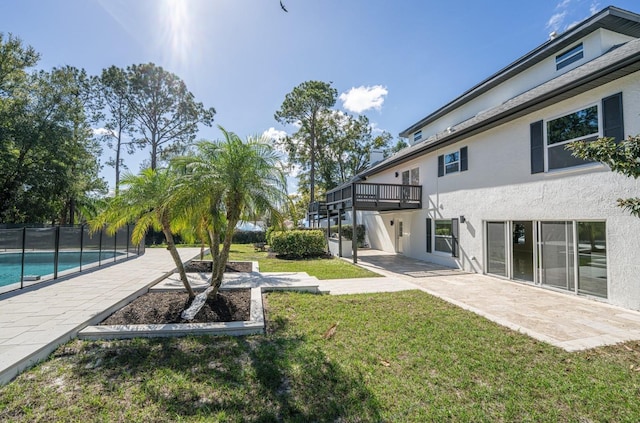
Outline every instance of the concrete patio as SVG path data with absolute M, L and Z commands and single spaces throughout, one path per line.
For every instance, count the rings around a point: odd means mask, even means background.
M 360 250 L 359 255 L 359 265 L 381 274 L 407 282 L 426 292 L 465 309 L 469 310 L 497 323 L 569 351 L 575 351 L 640 339 L 640 312 L 633 311 L 609 305 L 603 302 L 567 293 L 563 293 L 485 275 L 468 273 L 376 250 Z

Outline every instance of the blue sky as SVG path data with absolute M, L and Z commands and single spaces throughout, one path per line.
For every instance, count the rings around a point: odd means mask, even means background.
M 268 131 L 272 134 L 296 129 L 281 126 L 272 118 L 287 93 L 305 80 L 332 81 L 340 96 L 335 108 L 351 113 L 366 113 L 376 130 L 386 130 L 394 135 L 547 40 L 551 31 L 561 32 L 609 4 L 590 0 L 531 0 L 461 1 L 397 0 L 282 0 L 289 11 L 283 13 L 277 0 L 2 0 L 0 11 L 0 31 L 14 34 L 41 53 L 40 69 L 69 65 L 83 68 L 93 75 L 112 65 L 125 67 L 131 64 L 153 62 L 179 75 L 200 102 L 216 108 L 215 123 L 244 137 Z M 137 172 L 139 164 L 149 153 L 141 152 L 125 159 L 131 170 Z M 638 0 L 619 0 L 613 5 L 635 12 L 640 12 Z M 200 138 L 218 138 L 218 129 L 202 128 Z M 112 168 L 105 168 L 102 174 L 113 184 Z

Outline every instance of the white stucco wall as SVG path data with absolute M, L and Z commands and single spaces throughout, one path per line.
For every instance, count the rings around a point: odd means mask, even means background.
M 604 29 L 599 29 L 572 44 L 569 49 L 582 42 L 584 58 L 556 71 L 555 55 L 549 57 L 507 81 L 493 88 L 487 92 L 428 125 L 422 128 L 422 139 L 424 140 L 435 134 L 475 116 L 479 113 L 502 103 L 545 82 L 557 77 L 605 53 L 614 46 L 634 39 L 631 37 Z
M 420 167 L 420 182 L 423 187 L 423 209 L 398 213 L 362 213 L 361 221 L 366 225 L 372 247 L 395 252 L 394 227 L 390 227 L 389 221 L 402 219 L 404 224 L 403 253 L 407 256 L 484 273 L 484 222 L 490 220 L 503 221 L 526 220 L 605 220 L 607 227 L 608 302 L 628 308 L 640 310 L 640 219 L 633 217 L 616 205 L 616 198 L 640 196 L 640 182 L 609 171 L 607 167 L 597 164 L 534 175 L 530 174 L 530 123 L 564 114 L 594 103 L 600 104 L 601 98 L 623 91 L 625 135 L 640 134 L 640 73 L 636 73 L 472 137 L 451 146 L 428 154 L 368 178 L 367 182 L 382 183 L 401 183 L 401 177 L 395 177 L 395 173 L 415 167 Z M 444 254 L 426 253 L 426 217 L 452 219 L 465 215 L 466 223 L 460 225 L 460 257 L 456 259 Z M 469 170 L 437 177 L 437 156 L 457 150 L 464 146 L 468 147 Z

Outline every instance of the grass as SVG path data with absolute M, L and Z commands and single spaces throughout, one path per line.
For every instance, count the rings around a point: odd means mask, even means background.
M 221 338 L 141 339 L 103 342 L 73 341 L 58 349 L 50 359 L 18 377 L 15 381 L 0 389 L 0 421 L 121 421 L 318 422 L 531 421 L 555 422 L 640 421 L 640 341 L 578 353 L 568 353 L 502 327 L 417 290 L 394 293 L 335 296 L 283 293 L 267 295 L 268 334 L 241 338 Z M 334 336 L 325 340 L 323 334 L 335 322 L 340 322 Z
M 255 252 L 252 244 L 233 244 L 230 253 L 230 260 L 235 261 L 258 261 L 260 272 L 305 272 L 321 280 L 334 279 L 378 277 L 381 275 L 368 270 L 336 258 L 319 258 L 299 260 L 286 260 L 273 257 L 268 257 L 268 252 Z

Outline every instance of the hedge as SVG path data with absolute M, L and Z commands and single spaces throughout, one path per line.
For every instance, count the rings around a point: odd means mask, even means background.
M 233 235 L 232 239 L 232 243 L 241 244 L 249 244 L 265 242 L 266 241 L 265 232 L 261 231 L 246 231 L 236 230 Z
M 300 258 L 315 257 L 324 255 L 326 251 L 326 242 L 324 232 L 320 230 L 293 230 L 289 231 L 270 232 L 270 248 L 279 255 L 292 258 Z

